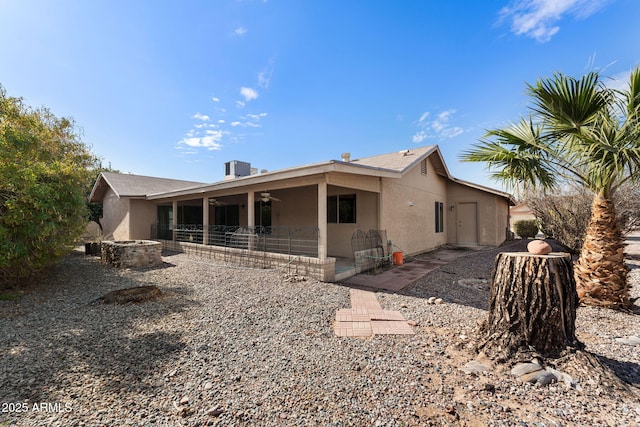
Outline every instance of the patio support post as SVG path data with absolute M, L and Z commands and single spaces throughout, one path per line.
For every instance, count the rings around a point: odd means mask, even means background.
M 317 217 L 318 225 L 318 258 L 321 260 L 326 260 L 327 254 L 326 255 L 327 241 L 327 183 L 325 178 L 324 180 L 318 183 L 318 219 Z
M 203 227 L 203 239 L 202 243 L 207 246 L 209 242 L 209 232 L 208 234 L 209 226 L 209 198 L 204 196 L 203 201 L 203 219 L 202 223 Z
M 252 190 L 247 193 L 247 225 L 251 231 L 255 225 L 255 194 Z M 254 239 L 252 235 L 248 243 L 248 249 L 255 249 L 256 244 Z
M 255 194 L 253 191 L 249 191 L 247 195 L 247 223 L 249 227 L 254 227 L 255 225 Z
M 175 243 L 177 236 L 178 212 L 178 204 L 177 200 L 173 200 L 172 203 L 172 213 L 173 211 L 172 228 L 173 231 L 172 235 L 172 239 Z

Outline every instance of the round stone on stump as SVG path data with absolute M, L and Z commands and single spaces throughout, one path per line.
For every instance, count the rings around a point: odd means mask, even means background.
M 537 255 L 546 255 L 552 252 L 552 248 L 550 244 L 549 244 L 543 240 L 533 240 L 527 245 L 527 249 L 529 253 Z

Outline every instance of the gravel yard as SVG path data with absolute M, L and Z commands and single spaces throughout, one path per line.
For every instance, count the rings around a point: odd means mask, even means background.
M 476 356 L 469 349 L 476 325 L 487 315 L 488 291 L 485 287 L 460 286 L 458 279 L 489 279 L 497 250 L 472 253 L 438 269 L 399 293 L 376 293 L 383 309 L 400 311 L 406 319 L 417 322 L 414 336 L 375 336 L 371 338 L 336 338 L 332 329 L 336 311 L 350 306 L 348 286 L 287 277 L 285 272 L 236 268 L 181 254 L 164 257 L 165 266 L 154 269 L 114 269 L 76 251 L 16 299 L 0 301 L 0 425 L 85 426 L 145 425 L 368 426 L 422 425 L 499 426 L 629 426 L 640 425 L 640 402 L 637 395 L 611 390 L 594 381 L 581 382 L 582 392 L 558 384 L 542 387 L 522 383 L 499 369 L 473 377 L 458 369 Z M 584 307 L 578 308 L 577 334 L 580 340 L 634 389 L 640 389 L 640 347 L 622 344 L 614 338 L 640 334 L 638 300 L 633 314 Z M 103 304 L 95 300 L 112 290 L 155 284 L 164 294 L 158 299 L 138 304 Z M 630 259 L 634 298 L 640 296 L 640 259 Z M 430 305 L 425 301 L 431 296 L 443 298 L 446 304 Z

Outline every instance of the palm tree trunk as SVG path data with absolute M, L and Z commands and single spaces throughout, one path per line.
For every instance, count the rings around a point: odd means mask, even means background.
M 628 271 L 624 261 L 624 241 L 616 217 L 614 202 L 610 199 L 597 196 L 593 200 L 591 217 L 579 259 L 574 269 L 577 291 L 580 302 L 584 304 L 619 309 L 624 309 L 630 306 L 629 294 Z

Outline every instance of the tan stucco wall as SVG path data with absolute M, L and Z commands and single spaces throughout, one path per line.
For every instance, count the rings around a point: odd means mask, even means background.
M 360 230 L 366 233 L 370 230 L 378 230 L 378 194 L 365 191 L 355 190 L 351 188 L 328 186 L 327 192 L 328 196 L 354 194 L 356 195 L 356 223 L 331 223 L 327 224 L 327 235 L 328 239 L 327 246 L 327 252 L 329 256 L 336 257 L 343 257 L 352 258 L 353 256 L 351 241 L 355 231 Z
M 317 186 L 306 186 L 304 187 L 293 188 L 271 191 L 271 195 L 281 200 L 280 202 L 272 202 L 272 226 L 302 226 L 317 227 Z M 255 198 L 259 197 L 258 193 Z
M 131 199 L 130 202 L 130 206 L 131 212 L 129 220 L 129 239 L 149 239 L 152 225 L 157 222 L 157 205 L 151 201 Z
M 445 206 L 448 222 L 453 225 L 447 229 L 448 243 L 455 244 L 460 243 L 457 228 L 459 205 L 462 203 L 477 203 L 477 244 L 483 246 L 499 246 L 506 238 L 506 232 L 508 225 L 509 205 L 507 200 L 496 195 L 453 182 L 447 183 L 447 189 L 449 197 L 447 206 Z
M 446 180 L 434 172 L 433 164 L 429 161 L 427 169 L 427 175 L 422 175 L 421 168 L 419 164 L 409 171 L 400 179 L 383 178 L 382 183 L 380 228 L 387 230 L 387 236 L 395 246 L 394 250 L 400 250 L 407 254 L 414 254 L 427 251 L 447 243 L 447 236 L 446 231 L 449 226 L 445 215 L 444 228 L 445 232 L 435 233 L 435 201 L 441 202 L 447 205 Z
M 106 192 L 103 201 L 103 217 L 101 220 L 105 239 L 114 240 L 125 240 L 129 239 L 129 199 L 120 199 L 110 187 Z

